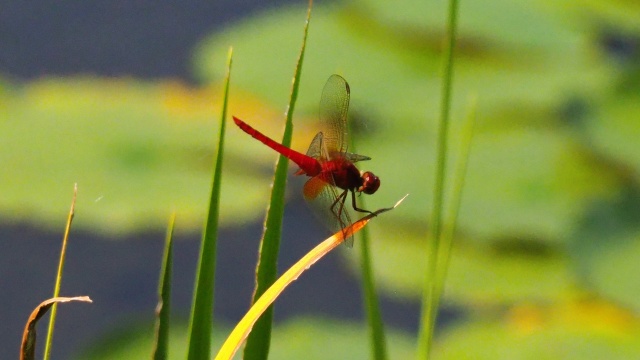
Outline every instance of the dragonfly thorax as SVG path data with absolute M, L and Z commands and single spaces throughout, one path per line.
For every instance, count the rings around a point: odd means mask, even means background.
M 323 163 L 322 166 L 326 177 L 331 179 L 334 181 L 327 181 L 337 187 L 345 190 L 349 190 L 357 192 L 363 192 L 366 194 L 372 194 L 376 192 L 380 185 L 380 181 L 379 178 L 369 171 L 361 172 L 349 161 L 343 158 L 333 160 Z

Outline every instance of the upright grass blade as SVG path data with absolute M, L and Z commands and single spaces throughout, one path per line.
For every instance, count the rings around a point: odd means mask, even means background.
M 212 327 L 214 292 L 215 269 L 219 207 L 222 168 L 229 88 L 232 59 L 232 50 L 230 47 L 228 55 L 222 109 L 220 123 L 218 148 L 211 189 L 209 209 L 201 245 L 190 323 L 189 336 L 188 359 L 193 360 L 202 360 L 210 358 L 210 346 Z
M 441 249 L 438 260 L 439 268 L 436 283 L 438 287 L 434 297 L 436 302 L 434 306 L 437 310 L 442 295 L 448 269 L 453 240 L 455 233 L 456 227 L 466 175 L 471 146 L 473 138 L 477 105 L 475 97 L 472 102 L 470 111 L 467 117 L 462 133 L 459 152 L 460 157 L 454 173 L 452 197 L 450 203 L 451 213 L 442 233 L 442 238 Z
M 259 257 L 256 273 L 256 287 L 254 291 L 252 303 L 256 302 L 269 287 L 275 282 L 277 273 L 277 261 L 282 230 L 282 223 L 284 211 L 284 198 L 288 167 L 288 159 L 280 154 L 277 162 L 270 201 L 264 225 L 264 233 L 260 244 Z M 243 354 L 245 360 L 252 360 L 267 359 L 269 351 L 274 307 L 270 306 L 255 324 L 252 333 L 248 338 Z M 292 118 L 297 98 L 303 60 L 304 56 L 312 6 L 312 0 L 309 0 L 308 9 L 303 34 L 303 40 L 294 75 L 289 103 L 286 114 L 286 122 L 282 142 L 284 146 L 290 147 L 293 127 Z
M 153 356 L 153 360 L 163 360 L 168 358 L 168 346 L 169 340 L 170 318 L 171 296 L 172 273 L 173 251 L 173 236 L 175 220 L 175 212 L 170 218 L 165 241 L 165 245 L 158 294 L 159 299 L 156 309 L 156 339 L 155 348 Z
M 449 206 L 451 212 L 448 220 L 443 228 L 440 239 L 440 247 L 437 256 L 437 264 L 436 275 L 434 280 L 435 288 L 432 298 L 433 302 L 431 306 L 436 312 L 439 307 L 441 298 L 443 294 L 444 287 L 449 265 L 451 251 L 456 228 L 457 221 L 466 175 L 468 161 L 473 137 L 475 118 L 476 106 L 475 99 L 471 106 L 471 110 L 464 126 L 460 143 L 460 157 L 454 173 L 452 195 Z M 430 331 L 432 335 L 435 328 L 435 319 L 434 317 Z M 437 312 L 433 315 L 437 317 Z
M 361 256 L 361 270 L 363 279 L 362 284 L 365 307 L 371 342 L 373 359 L 379 360 L 383 360 L 388 358 L 384 328 L 380 308 L 373 277 L 369 244 L 369 233 L 368 228 L 364 228 L 361 232 L 360 240 Z
M 56 282 L 54 288 L 53 298 L 58 298 L 59 296 L 60 290 L 66 255 L 66 250 L 70 231 L 75 212 L 75 206 L 77 195 L 77 182 L 74 186 L 74 191 L 63 238 L 62 246 L 56 279 Z M 57 303 L 53 301 L 52 305 L 48 330 L 45 346 L 45 351 L 43 359 L 48 360 L 50 357 L 52 342 L 55 324 L 57 309 Z
M 368 228 L 364 228 L 360 233 L 361 265 L 363 297 L 369 330 L 372 359 L 383 360 L 388 359 L 384 327 L 374 280 L 370 250 L 370 240 Z M 358 153 L 353 138 L 351 138 L 351 148 L 354 153 Z M 361 199 L 361 207 L 365 208 L 364 199 Z M 348 133 L 351 133 L 351 129 L 349 129 Z
M 453 74 L 453 55 L 456 42 L 458 0 L 449 0 L 447 40 L 445 52 L 444 73 L 442 88 L 441 109 L 439 125 L 437 167 L 431 223 L 431 234 L 428 249 L 428 271 L 426 275 L 422 301 L 422 310 L 418 340 L 418 349 L 417 353 L 418 359 L 429 359 L 434 327 L 436 321 L 438 300 L 436 299 L 438 274 L 438 262 L 440 250 L 442 209 L 444 186 L 444 179 L 446 171 L 447 145 L 450 111 L 451 93 Z
M 244 340 L 251 331 L 259 317 L 263 314 L 284 290 L 305 271 L 327 254 L 341 244 L 348 237 L 363 229 L 370 220 L 383 213 L 395 209 L 406 197 L 401 198 L 393 207 L 380 209 L 372 213 L 357 221 L 345 229 L 339 231 L 315 247 L 293 265 L 268 288 L 259 299 L 257 299 L 249 310 L 237 325 L 225 341 L 215 358 L 217 360 L 228 360 L 232 358 Z

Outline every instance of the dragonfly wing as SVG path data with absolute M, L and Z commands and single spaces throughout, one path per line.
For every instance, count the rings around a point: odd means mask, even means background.
M 334 179 L 324 179 L 322 173 L 318 176 L 313 177 L 306 182 L 303 189 L 304 198 L 305 198 L 316 216 L 334 233 L 343 230 L 352 224 L 347 205 L 344 200 L 350 194 L 346 193 L 340 194 L 337 189 L 332 183 Z M 351 248 L 353 245 L 353 236 L 349 236 L 344 242 L 347 247 Z
M 343 154 L 344 158 L 345 158 L 353 163 L 360 161 L 372 160 L 371 159 L 371 158 L 367 156 L 351 153 L 346 152 L 346 153 Z
M 306 155 L 321 161 L 327 159 L 327 154 L 323 153 L 324 151 L 323 140 L 324 142 L 324 136 L 323 132 L 318 132 L 313 139 L 307 151 Z
M 307 156 L 317 160 L 321 162 L 326 161 L 327 157 L 326 150 L 323 145 L 323 134 L 324 133 L 320 132 L 315 135 L 306 153 Z M 295 175 L 303 175 L 308 173 L 301 168 L 295 172 Z
M 320 176 L 316 176 L 309 179 L 304 185 L 303 190 L 304 199 L 310 202 L 312 201 L 319 200 L 319 198 L 326 187 L 331 186 L 327 182 L 323 181 Z
M 322 124 L 324 136 L 324 145 L 329 153 L 334 152 L 345 152 L 347 148 L 347 115 L 350 97 L 350 89 L 348 84 L 345 79 L 335 74 L 330 76 L 325 85 L 321 96 L 320 107 L 320 119 Z

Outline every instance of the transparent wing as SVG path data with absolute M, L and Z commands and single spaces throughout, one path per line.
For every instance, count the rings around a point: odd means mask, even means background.
M 350 97 L 350 89 L 348 84 L 345 79 L 335 74 L 330 76 L 325 85 L 322 92 L 320 104 L 320 117 L 324 138 L 323 143 L 329 155 L 335 152 L 342 153 L 347 151 L 347 115 Z
M 320 132 L 315 135 L 306 153 L 306 155 L 316 159 L 322 162 L 327 161 L 327 154 L 323 152 L 326 150 L 323 146 L 324 136 L 323 132 Z
M 316 216 L 334 233 L 345 229 L 352 224 L 347 204 L 345 204 L 345 198 L 349 196 L 348 192 L 339 193 L 339 189 L 334 186 L 331 176 L 325 179 L 324 173 L 307 180 L 305 184 L 303 190 L 304 197 Z M 349 236 L 344 242 L 347 247 L 351 248 L 353 245 L 353 236 Z
M 351 153 L 345 152 L 347 153 L 342 154 L 342 156 L 353 163 L 360 161 L 372 160 L 371 159 L 371 158 L 367 156 Z

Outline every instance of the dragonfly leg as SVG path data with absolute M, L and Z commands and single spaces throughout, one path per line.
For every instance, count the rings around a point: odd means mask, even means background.
M 343 193 L 338 196 L 331 206 L 331 211 L 336 215 L 337 219 L 341 219 L 342 212 L 344 208 L 344 205 L 346 198 L 348 190 L 345 190 Z M 338 210 L 335 209 L 337 204 L 339 204 Z M 346 224 L 340 224 L 343 226 Z
M 356 204 L 355 192 L 353 191 L 351 191 L 352 197 L 352 205 L 354 210 L 360 212 L 372 214 L 374 212 L 367 210 L 358 208 Z
M 338 196 L 331 206 L 330 210 L 334 214 L 339 225 L 341 229 L 343 236 L 347 242 L 346 242 L 348 247 L 352 247 L 352 241 L 353 243 L 352 237 L 350 241 L 348 237 L 347 238 L 346 227 L 351 224 L 344 223 L 342 217 L 344 209 L 344 205 L 348 194 L 348 190 L 346 190 Z M 338 206 L 337 212 L 336 210 L 336 206 Z

